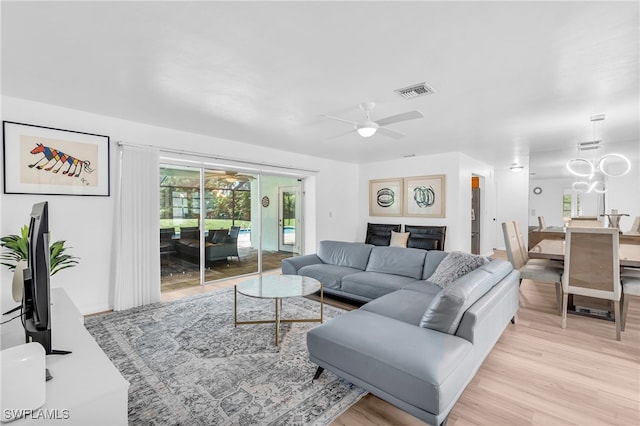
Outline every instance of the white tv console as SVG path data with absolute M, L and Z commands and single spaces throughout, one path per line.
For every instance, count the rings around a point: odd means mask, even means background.
M 66 355 L 50 355 L 46 357 L 46 366 L 53 378 L 46 383 L 46 402 L 41 408 L 42 412 L 55 418 L 48 420 L 41 418 L 24 418 L 3 424 L 15 426 L 52 424 L 61 425 L 128 425 L 128 392 L 129 384 L 107 357 L 84 326 L 84 318 L 62 288 L 51 289 L 52 349 L 73 351 Z M 4 349 L 25 343 L 25 336 L 20 319 L 0 326 L 0 348 Z

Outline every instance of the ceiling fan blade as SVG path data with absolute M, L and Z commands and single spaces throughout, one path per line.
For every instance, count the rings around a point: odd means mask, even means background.
M 398 139 L 402 138 L 407 135 L 400 132 L 384 127 L 380 127 L 377 129 L 377 133 L 380 133 L 386 136 L 389 136 L 393 138 Z
M 357 130 L 353 129 L 349 131 L 344 133 L 338 134 L 334 136 L 329 136 L 331 137 L 326 138 L 326 140 L 330 140 L 342 137 L 350 134 L 355 132 Z
M 377 120 L 376 123 L 380 126 L 385 126 L 389 124 L 410 120 L 422 118 L 425 116 L 421 112 L 416 110 L 417 111 L 411 111 L 391 116 Z
M 349 123 L 355 125 L 359 124 L 358 123 L 353 121 L 333 116 L 325 115 L 322 116 L 322 117 L 330 119 L 344 122 Z

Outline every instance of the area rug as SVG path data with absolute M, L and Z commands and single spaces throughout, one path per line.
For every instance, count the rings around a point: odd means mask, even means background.
M 86 327 L 129 383 L 129 425 L 326 425 L 366 394 L 364 390 L 349 383 L 326 371 L 315 381 L 311 382 L 316 366 L 307 359 L 306 332 L 318 323 L 282 323 L 280 330 L 280 345 L 275 347 L 274 324 L 233 325 L 233 289 L 224 289 L 171 302 L 155 304 L 89 318 L 85 322 Z M 238 296 L 238 320 L 271 319 L 274 314 L 274 301 Z M 283 318 L 313 318 L 319 315 L 319 303 L 305 298 L 293 298 L 283 300 Z M 325 305 L 324 315 L 326 320 L 344 313 L 340 309 Z

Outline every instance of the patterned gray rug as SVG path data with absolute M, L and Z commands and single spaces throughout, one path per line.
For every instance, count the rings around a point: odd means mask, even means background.
M 327 371 L 315 382 L 310 381 L 317 367 L 307 359 L 306 331 L 318 323 L 282 323 L 281 328 L 281 342 L 279 347 L 274 347 L 274 325 L 266 324 L 233 326 L 233 289 L 225 289 L 168 303 L 160 303 L 86 319 L 86 327 L 129 383 L 129 425 L 326 425 L 367 393 Z M 273 318 L 274 301 L 246 297 L 238 295 L 238 320 Z M 283 318 L 311 318 L 319 315 L 319 303 L 303 298 L 284 299 Z M 325 320 L 340 315 L 342 310 L 325 305 Z

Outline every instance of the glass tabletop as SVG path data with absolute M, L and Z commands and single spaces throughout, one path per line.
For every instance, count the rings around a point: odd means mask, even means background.
M 242 294 L 247 296 L 261 298 L 284 298 L 310 295 L 320 290 L 321 284 L 319 281 L 309 277 L 294 275 L 271 275 L 255 277 L 240 283 L 236 286 L 237 291 Z

